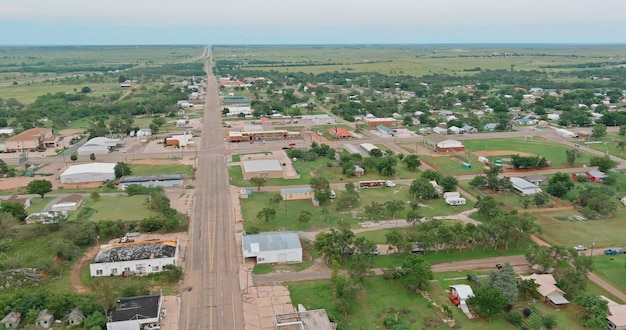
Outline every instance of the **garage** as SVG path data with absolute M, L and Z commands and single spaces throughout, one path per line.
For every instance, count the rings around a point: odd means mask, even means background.
M 74 165 L 70 167 L 61 174 L 60 179 L 61 183 L 66 184 L 76 183 L 99 182 L 109 181 L 115 179 L 115 163 L 90 163 L 88 164 Z

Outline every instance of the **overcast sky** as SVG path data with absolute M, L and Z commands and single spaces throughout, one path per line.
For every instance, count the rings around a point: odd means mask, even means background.
M 527 0 L 521 1 L 499 0 L 314 0 L 106 0 L 96 1 L 74 0 L 0 0 L 0 45 L 164 44 L 269 44 L 420 43 L 626 43 L 626 0 Z

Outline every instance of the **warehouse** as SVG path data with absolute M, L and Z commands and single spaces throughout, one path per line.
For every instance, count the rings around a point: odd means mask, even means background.
M 259 177 L 267 179 L 270 178 L 283 178 L 283 168 L 278 160 L 270 159 L 272 160 L 258 160 L 242 161 L 242 169 L 243 175 L 245 179 L 249 179 L 253 177 Z
M 78 148 L 77 152 L 78 156 L 88 156 L 93 153 L 94 155 L 98 155 L 107 154 L 114 150 L 117 150 L 118 147 L 124 144 L 124 142 L 118 139 L 111 139 L 104 137 L 96 137 L 86 142 L 85 144 Z
M 115 178 L 115 163 L 91 163 L 87 164 L 75 165 L 71 166 L 61 174 L 60 179 L 63 184 L 94 182 L 114 180 Z
M 298 263 L 302 262 L 302 247 L 297 233 L 293 232 L 269 232 L 252 235 L 243 235 L 242 243 L 243 247 L 243 257 L 247 258 L 251 257 L 256 258 L 257 264 L 268 263 Z
M 528 181 L 518 177 L 511 177 L 510 180 L 513 186 L 514 190 L 524 196 L 536 194 L 542 192 L 541 188 L 534 184 Z
M 92 277 L 154 273 L 162 271 L 164 266 L 169 265 L 177 265 L 179 250 L 177 241 L 171 240 L 157 240 L 157 241 L 107 244 L 102 245 L 92 264 L 90 264 L 90 273 Z
M 168 174 L 166 175 L 156 175 L 134 176 L 124 176 L 120 179 L 119 184 L 119 188 L 122 190 L 126 190 L 127 186 L 134 184 L 140 185 L 146 187 L 182 187 L 184 180 L 184 174 Z

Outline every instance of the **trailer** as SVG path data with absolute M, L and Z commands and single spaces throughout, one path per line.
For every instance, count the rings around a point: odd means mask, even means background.
M 446 204 L 451 205 L 449 206 L 461 205 L 465 205 L 466 203 L 466 199 L 461 197 L 462 198 L 449 198 L 445 200 Z
M 489 165 L 489 160 L 485 157 L 481 157 L 483 156 L 479 157 L 478 156 L 478 161 L 486 165 Z
M 386 186 L 386 180 L 370 180 L 368 181 L 359 181 L 359 187 L 362 188 L 381 188 Z

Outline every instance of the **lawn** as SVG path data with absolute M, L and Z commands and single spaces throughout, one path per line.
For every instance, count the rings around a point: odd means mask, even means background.
M 57 197 L 47 197 L 43 198 L 43 199 L 38 196 L 32 198 L 31 206 L 27 209 L 26 210 L 28 214 L 37 213 L 41 212 L 45 206 L 47 206 L 50 202 L 56 198 Z
M 447 156 L 435 157 L 423 155 L 419 155 L 419 158 L 447 176 L 454 176 L 472 174 L 481 174 L 485 172 L 481 163 L 477 161 L 477 158 L 466 156 L 461 158 L 461 156 L 456 156 L 457 158 Z M 471 168 L 462 168 L 461 163 L 465 162 L 471 164 Z
M 110 220 L 138 221 L 156 214 L 155 212 L 151 212 L 145 205 L 146 196 L 136 195 L 138 196 L 128 196 L 121 195 L 117 196 L 102 196 L 96 201 L 90 198 L 85 198 L 85 206 L 93 209 L 96 211 L 89 217 L 89 221 Z M 77 215 L 80 210 L 72 213 L 68 220 L 75 220 Z
M 496 150 L 511 151 L 511 156 L 518 152 L 523 152 L 533 154 L 544 157 L 548 160 L 552 162 L 552 168 L 561 168 L 570 167 L 566 162 L 566 156 L 565 151 L 570 148 L 558 143 L 549 141 L 543 138 L 535 137 L 531 140 L 525 141 L 523 137 L 515 138 L 488 139 L 470 140 L 464 140 L 463 143 L 468 153 L 477 159 L 478 156 L 471 154 L 480 151 L 491 151 Z M 581 152 L 576 164 L 580 165 L 589 163 L 591 155 L 583 152 Z M 493 156 L 487 157 L 491 160 L 505 158 L 509 158 L 509 155 L 503 155 L 501 156 Z
M 596 268 L 594 273 L 621 291 L 626 293 L 626 255 L 602 255 L 594 259 L 594 264 Z M 601 249 L 598 249 L 598 254 L 602 253 Z
M 603 140 L 599 143 L 589 143 L 581 142 L 581 145 L 596 150 L 624 159 L 626 159 L 625 151 L 619 148 L 618 147 L 618 141 L 626 141 L 624 137 L 619 135 L 615 131 L 607 134 Z M 596 142 L 594 141 L 588 141 L 591 142 Z
M 188 176 L 193 176 L 193 167 L 190 165 L 176 164 L 162 165 L 140 164 L 129 164 L 132 171 L 132 175 L 152 175 L 175 174 L 184 174 Z
M 100 83 L 88 82 L 83 82 L 71 84 L 47 82 L 38 82 L 36 83 L 22 84 L 5 86 L 0 89 L 0 98 L 6 99 L 10 98 L 14 98 L 21 102 L 26 104 L 34 102 L 38 96 L 44 95 L 48 93 L 53 94 L 60 92 L 70 94 L 80 93 L 80 91 L 83 87 L 87 86 L 91 88 L 92 92 L 87 95 L 97 98 L 114 93 L 119 93 L 124 91 L 117 82 Z
M 400 319 L 404 320 L 410 325 L 410 329 L 422 329 L 425 318 L 437 319 L 436 311 L 422 296 L 408 291 L 397 282 L 392 283 L 380 277 L 369 278 L 364 287 L 364 292 L 358 298 L 349 315 L 343 318 L 334 306 L 332 283 L 328 280 L 320 281 L 293 282 L 287 283 L 293 305 L 301 304 L 308 309 L 326 309 L 331 321 L 339 323 L 339 329 L 383 329 L 383 318 L 393 318 L 397 313 Z M 447 326 L 443 326 L 438 329 L 451 329 Z M 413 320 L 412 324 L 408 322 L 409 318 Z M 406 314 L 400 311 L 406 310 Z

